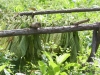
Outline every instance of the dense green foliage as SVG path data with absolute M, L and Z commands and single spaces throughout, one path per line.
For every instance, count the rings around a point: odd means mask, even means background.
M 91 64 L 86 62 L 86 61 L 89 55 L 91 49 L 92 33 L 91 31 L 82 31 L 80 32 L 76 32 L 53 34 L 45 34 L 37 35 L 39 34 L 34 35 L 24 36 L 18 36 L 12 37 L 14 36 L 4 38 L 0 38 L 0 45 L 1 43 L 0 50 L 0 75 L 3 75 L 4 73 L 7 75 L 18 73 L 20 73 L 21 72 L 26 74 L 27 75 L 35 75 L 37 72 L 37 75 L 80 75 L 84 74 L 89 75 L 98 75 L 100 69 L 99 66 L 99 62 L 100 52 L 98 51 L 96 58 L 95 60 L 94 58 L 94 63 L 90 65 Z M 75 13 L 65 14 L 67 13 L 62 14 L 36 15 L 34 18 L 34 20 L 30 15 L 29 17 L 25 16 L 19 16 L 15 18 L 14 16 L 19 12 L 30 11 L 34 11 L 35 8 L 37 11 L 44 10 L 58 10 L 62 9 L 81 8 L 92 8 L 99 7 L 100 1 L 98 0 L 94 1 L 96 0 L 0 0 L 0 30 L 6 30 L 22 28 L 27 28 L 32 22 L 36 22 L 37 21 L 41 23 L 42 23 L 42 27 L 59 26 L 70 25 L 71 22 L 74 22 L 90 18 L 90 23 L 98 22 L 99 20 L 99 12 L 87 12 Z

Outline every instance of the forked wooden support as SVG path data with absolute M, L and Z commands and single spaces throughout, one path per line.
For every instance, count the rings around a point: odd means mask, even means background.
M 93 62 L 93 58 L 91 57 L 95 57 L 95 53 L 96 53 L 99 46 L 100 40 L 100 28 L 98 29 L 94 29 L 93 32 L 92 45 L 92 49 L 89 57 L 87 61 L 88 62 Z

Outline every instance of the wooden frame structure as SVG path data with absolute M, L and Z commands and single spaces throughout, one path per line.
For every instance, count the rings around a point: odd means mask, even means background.
M 58 33 L 71 32 L 78 31 L 89 30 L 93 30 L 92 46 L 92 48 L 91 53 L 87 61 L 90 62 L 94 61 L 92 59 L 92 57 L 95 57 L 95 52 L 96 54 L 100 41 L 100 23 L 98 22 L 97 22 L 93 24 L 82 24 L 80 22 L 78 22 L 76 23 L 72 24 L 74 25 L 69 26 L 65 25 L 67 26 L 57 27 L 49 27 L 34 29 L 30 28 L 18 29 L 8 30 L 4 30 L 0 31 L 0 37 L 5 37 L 14 36 L 23 35 L 38 34 L 43 34 L 54 33 Z M 64 13 L 81 12 L 87 12 L 96 11 L 100 11 L 100 8 L 85 8 L 87 9 L 83 8 L 85 9 L 77 9 L 63 10 L 54 10 L 42 11 L 28 12 L 24 12 L 18 13 L 15 17 L 15 19 L 18 15 L 22 16 L 25 15 L 34 17 L 35 15 L 48 14 Z M 79 23 L 80 23 L 80 25 L 78 25 Z M 75 25 L 77 24 L 77 26 Z

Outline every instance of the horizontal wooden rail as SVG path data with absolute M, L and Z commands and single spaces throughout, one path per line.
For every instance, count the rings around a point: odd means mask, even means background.
M 20 16 L 27 15 L 27 16 L 32 15 L 37 15 L 48 14 L 52 14 L 63 13 L 67 13 L 80 12 L 87 12 L 96 11 L 100 11 L 100 8 L 77 8 L 75 9 L 70 9 L 58 10 L 50 10 L 42 11 L 38 11 L 28 12 L 30 11 L 26 12 L 23 12 L 19 13 Z
M 69 26 L 55 27 L 47 27 L 43 28 L 45 27 L 41 28 L 43 27 L 36 29 L 28 28 L 20 29 L 6 30 L 4 30 L 0 31 L 0 37 L 4 37 L 13 36 L 26 35 L 39 34 L 52 34 L 50 33 L 54 34 L 52 33 L 58 33 L 71 32 L 78 31 L 89 30 L 93 30 L 100 27 L 100 23 L 95 23 L 93 24 L 82 24 L 78 26 L 73 25 Z

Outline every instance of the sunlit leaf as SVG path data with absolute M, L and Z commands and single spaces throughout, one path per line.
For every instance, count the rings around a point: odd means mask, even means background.
M 5 64 L 1 66 L 0 67 L 0 72 L 8 65 Z
M 49 53 L 45 52 L 43 52 L 47 57 L 49 60 L 50 61 L 54 62 L 53 61 L 53 60 L 50 55 Z
M 39 67 L 43 74 L 46 74 L 47 66 L 44 62 L 40 61 L 38 61 Z
M 11 75 L 5 68 L 4 71 L 5 75 Z
M 61 72 L 63 73 L 60 73 L 60 75 L 69 75 L 65 72 Z
M 57 55 L 56 60 L 58 64 L 62 64 L 70 55 L 71 54 L 64 54 L 59 56 L 58 57 Z
M 49 61 L 50 68 L 51 67 L 52 67 L 54 74 L 54 75 L 58 75 L 60 72 L 60 66 L 53 62 L 54 61 Z
M 24 7 L 20 5 L 19 5 L 15 7 L 15 9 L 18 13 L 18 11 L 23 11 L 24 9 Z

